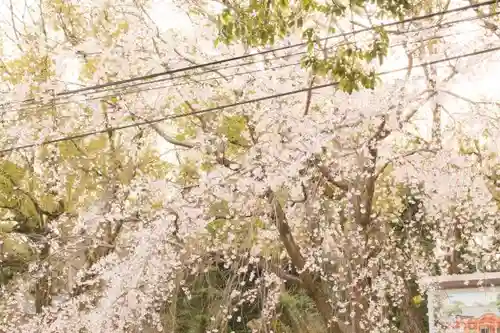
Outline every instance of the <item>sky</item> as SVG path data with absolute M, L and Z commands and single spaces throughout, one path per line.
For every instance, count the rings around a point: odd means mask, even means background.
M 453 117 L 469 114 L 469 105 L 455 96 L 459 95 L 470 100 L 494 99 L 498 100 L 496 93 L 498 85 L 498 74 L 500 70 L 499 52 L 498 51 L 495 62 L 490 60 L 484 61 L 484 57 L 473 57 L 462 60 L 457 64 L 462 64 L 459 68 L 472 68 L 478 74 L 474 77 L 466 76 L 458 77 L 452 84 L 447 86 L 447 92 L 439 95 L 438 101 L 445 106 L 446 110 L 441 113 L 443 126 L 453 124 Z M 188 17 L 184 14 L 176 10 L 174 5 L 168 1 L 154 0 L 151 15 L 156 18 L 163 30 L 174 29 L 180 30 L 184 33 L 196 34 Z M 448 44 L 452 43 L 453 47 L 446 53 L 451 56 L 472 52 L 478 49 L 473 46 L 484 33 L 478 25 L 478 21 L 457 23 L 453 29 L 454 37 L 448 37 Z M 408 66 L 408 59 L 402 48 L 392 48 L 380 71 L 390 71 Z M 414 123 L 419 133 L 425 137 L 430 137 L 430 129 L 431 103 L 422 106 L 418 114 L 415 118 Z M 382 79 L 386 82 L 404 79 L 405 70 L 397 73 L 383 76 Z M 160 140 L 160 144 L 165 151 L 172 151 L 172 145 Z M 470 4 L 464 1 L 452 1 L 452 7 L 460 7 Z M 443 65 L 438 65 L 438 75 L 446 76 L 447 69 L 443 69 Z M 450 21 L 461 18 L 460 14 L 451 14 L 445 17 Z M 422 68 L 415 68 L 412 73 L 417 73 L 422 79 L 423 73 Z M 161 19 L 175 15 L 176 20 Z M 466 17 L 470 17 L 476 15 L 471 10 Z M 174 161 L 173 155 L 166 155 L 169 160 Z M 500 39 L 499 41 L 491 46 L 500 46 Z M 317 91 L 317 93 L 330 93 L 326 91 Z M 440 36 L 447 34 L 443 32 Z
M 497 301 L 497 295 L 500 294 L 500 289 L 492 290 L 490 287 L 485 290 L 481 290 L 478 288 L 470 288 L 465 289 L 451 289 L 445 291 L 447 298 L 448 303 L 458 302 L 462 302 L 467 306 L 473 306 L 477 304 L 477 303 L 481 304 L 488 305 Z
M 462 316 L 470 316 L 476 318 L 488 313 L 492 313 L 500 317 L 500 309 L 497 303 L 497 298 L 500 293 L 500 289 L 497 287 L 496 289 L 490 288 L 483 290 L 470 288 L 464 289 L 453 289 L 441 291 L 441 294 L 444 295 L 444 308 L 440 311 L 441 315 L 446 315 L 448 306 L 455 311 L 456 310 L 452 303 L 459 302 L 464 304 L 460 306 Z M 454 321 L 453 316 L 448 319 Z
M 446 106 L 446 111 L 442 115 L 444 124 L 450 123 L 451 117 L 455 115 L 466 114 L 469 110 L 464 103 L 459 101 L 453 94 L 463 96 L 472 100 L 478 100 L 485 97 L 491 99 L 495 98 L 498 85 L 498 73 L 500 73 L 500 61 L 497 53 L 495 62 L 490 60 L 484 61 L 479 57 L 462 60 L 461 68 L 473 68 L 477 75 L 473 77 L 463 77 L 454 81 L 448 88 L 448 93 L 440 94 L 439 101 Z M 186 35 L 195 35 L 199 32 L 192 25 L 189 17 L 175 6 L 172 0 L 152 0 L 149 15 L 158 25 L 161 32 L 173 30 Z M 454 30 L 455 35 L 451 41 L 454 46 L 448 53 L 452 56 L 470 52 L 475 50 L 474 44 L 483 33 L 478 28 L 478 21 L 455 24 Z M 65 82 L 77 82 L 79 65 L 78 59 L 66 57 L 60 64 L 58 71 Z M 408 66 L 408 60 L 400 47 L 392 50 L 380 70 L 387 71 Z M 423 105 L 416 122 L 419 131 L 425 136 L 429 136 L 429 119 L 430 113 L 429 105 Z M 6 22 L 10 21 L 7 0 L 0 0 L 0 19 Z M 386 82 L 404 78 L 404 71 L 390 75 L 385 75 L 382 79 Z M 15 49 L 12 44 L 10 47 L 5 39 L 4 55 L 8 55 Z M 451 7 L 459 7 L 469 4 L 465 1 L 454 0 Z M 172 146 L 160 139 L 160 144 L 163 150 L 170 150 Z M 445 16 L 449 20 L 458 19 L 460 14 L 452 14 Z M 419 68 L 415 68 L 412 72 L 418 72 L 422 78 L 423 71 Z M 20 6 L 17 10 L 22 10 L 22 1 L 13 1 Z M 500 46 L 500 40 L 498 40 L 491 46 Z M 471 10 L 467 16 L 475 15 Z M 211 50 L 204 50 L 209 54 Z M 441 69 L 437 70 L 442 73 Z

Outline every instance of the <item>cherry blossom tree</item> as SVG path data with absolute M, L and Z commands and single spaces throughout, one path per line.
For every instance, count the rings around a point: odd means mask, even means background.
M 460 81 L 484 82 L 499 61 L 495 52 L 466 57 L 461 42 L 467 40 L 468 50 L 484 50 L 498 46 L 498 38 L 491 33 L 495 19 L 492 8 L 462 10 L 402 24 L 352 33 L 358 26 L 374 26 L 390 13 L 393 18 L 449 10 L 459 4 L 424 3 L 421 8 L 402 1 L 365 6 L 326 5 L 315 1 L 219 4 L 196 2 L 176 3 L 179 11 L 190 14 L 193 30 L 165 29 L 153 15 L 160 5 L 143 1 L 47 1 L 17 9 L 12 5 L 6 36 L 17 49 L 3 64 L 2 86 L 11 102 L 4 110 L 3 146 L 36 144 L 4 153 L 2 169 L 2 265 L 22 264 L 3 285 L 0 329 L 9 332 L 335 332 L 426 332 L 425 287 L 417 282 L 425 275 L 498 270 L 498 219 L 497 156 L 498 100 L 488 88 L 470 97 L 454 91 Z M 246 52 L 248 58 L 195 70 L 112 86 L 110 82 L 239 55 Z M 65 95 L 56 93 L 78 87 L 65 81 L 70 68 L 59 70 L 70 59 L 82 86 L 103 86 Z M 263 53 L 260 47 L 289 45 L 304 41 L 304 46 Z M 178 116 L 162 123 L 150 121 L 170 114 Z M 119 131 L 115 127 L 134 122 L 143 124 Z M 169 151 L 162 160 L 159 143 Z M 341 32 L 341 37 L 324 39 L 335 31 Z M 375 73 L 403 68 L 382 76 Z

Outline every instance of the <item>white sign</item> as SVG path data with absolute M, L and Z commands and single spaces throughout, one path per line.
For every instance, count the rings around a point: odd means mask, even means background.
M 430 277 L 423 280 L 424 284 L 429 286 L 428 299 L 430 333 L 500 333 L 500 272 L 496 273 L 484 273 Z

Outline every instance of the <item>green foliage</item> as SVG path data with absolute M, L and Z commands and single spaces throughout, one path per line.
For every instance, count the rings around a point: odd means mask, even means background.
M 421 295 L 419 294 L 415 296 L 412 299 L 413 304 L 417 307 L 420 307 L 423 301 L 423 299 Z
M 227 220 L 225 219 L 215 219 L 207 224 L 207 230 L 213 235 L 215 235 L 219 233 L 227 223 Z
M 187 117 L 180 117 L 175 120 L 176 124 L 177 135 L 175 137 L 176 140 L 183 141 L 190 139 L 195 138 L 196 134 L 196 125 L 192 120 Z M 173 109 L 175 115 L 179 115 L 191 112 L 189 108 L 185 103 Z M 196 103 L 196 101 L 191 101 L 191 103 Z
M 219 318 L 224 309 L 233 309 L 238 302 L 234 298 L 232 307 L 227 297 L 230 291 L 237 290 L 243 293 L 253 287 L 252 282 L 241 286 L 240 282 L 248 279 L 247 273 L 237 273 L 237 269 L 224 266 L 224 262 L 208 263 L 202 273 L 190 275 L 183 278 L 191 286 L 189 295 L 179 290 L 176 302 L 165 310 L 164 319 L 167 328 L 172 332 L 206 332 L 216 328 L 221 332 L 250 333 L 251 331 L 247 325 L 251 321 L 260 318 L 264 294 L 257 293 L 258 300 L 250 304 L 245 302 L 238 305 L 238 310 L 232 313 L 232 317 L 221 327 L 217 327 L 217 320 L 212 322 L 212 318 Z M 320 324 L 319 315 L 311 298 L 301 291 L 289 289 L 281 294 L 276 312 L 270 320 L 270 329 L 278 333 L 306 332 L 317 333 L 326 331 Z M 172 320 L 175 316 L 175 327 L 172 327 Z M 293 328 L 302 328 L 298 332 Z
M 314 303 L 310 297 L 302 293 L 297 293 L 283 292 L 280 296 L 280 304 L 282 307 L 286 307 L 295 312 L 312 312 L 316 311 Z
M 0 182 L 6 186 L 11 186 L 9 185 L 18 183 L 23 180 L 26 173 L 25 169 L 12 162 L 8 160 L 2 160 L 0 163 Z M 8 189 L 11 190 L 13 189 Z
M 17 222 L 16 221 L 8 220 L 0 221 L 0 233 L 5 233 L 12 232 L 17 224 Z
M 90 60 L 86 61 L 82 68 L 80 75 L 80 79 L 92 79 L 92 78 L 94 74 L 97 70 L 98 69 L 99 61 L 98 59 L 88 59 Z
M 182 183 L 187 185 L 190 184 L 194 184 L 199 178 L 198 168 L 197 167 L 194 161 L 188 160 L 185 161 L 185 162 L 180 165 L 179 170 L 180 168 L 179 175 L 179 179 Z
M 230 214 L 229 213 L 229 206 L 227 201 L 220 201 L 212 204 L 209 209 L 209 214 L 214 217 L 225 217 Z
M 27 267 L 27 263 L 34 257 L 35 252 L 30 243 L 28 243 L 26 238 L 22 235 L 13 231 L 13 229 L 0 229 L 0 285 L 7 283 L 10 279 L 14 277 L 16 273 L 23 271 Z
M 45 82 L 55 73 L 54 62 L 47 56 L 41 56 L 34 53 L 36 52 L 25 52 L 22 56 L 2 63 L 0 67 L 2 71 L 1 75 L 1 79 L 14 85 L 22 83 L 28 76 L 33 83 L 30 87 L 32 91 L 39 91 L 37 84 Z
M 319 58 L 315 51 L 315 47 L 321 48 L 320 42 L 313 29 L 308 29 L 303 33 L 307 41 L 308 51 L 307 55 L 302 58 L 301 63 L 304 68 L 310 68 L 316 75 L 329 77 L 333 80 L 338 82 L 338 86 L 341 90 L 349 93 L 360 90 L 361 88 L 374 89 L 379 79 L 374 71 L 365 72 L 363 68 L 363 62 L 370 62 L 376 58 L 382 64 L 384 58 L 387 54 L 389 43 L 389 38 L 386 32 L 379 27 L 374 30 L 380 37 L 373 41 L 369 49 L 365 50 L 350 46 L 337 47 L 334 54 L 330 54 L 327 58 Z
M 26 170 L 12 162 L 5 160 L 0 163 L 0 206 L 4 209 L 12 209 L 15 213 L 17 218 L 23 222 L 31 225 L 32 228 L 36 228 L 40 222 L 40 217 L 34 205 L 35 204 L 29 197 L 27 192 L 30 190 L 26 185 Z M 34 181 L 30 179 L 32 183 Z
M 3 251 L 8 253 L 12 253 L 16 257 L 23 259 L 29 258 L 33 253 L 33 251 L 27 243 L 27 242 L 23 240 L 21 235 L 14 233 L 4 233 L 0 234 L 0 238 L 2 241 Z
M 37 178 L 29 166 L 20 165 L 5 159 L 0 162 L 0 216 L 5 220 L 0 223 L 0 238 L 3 242 L 2 248 L 4 252 L 11 253 L 0 273 L 0 279 L 4 284 L 17 273 L 22 271 L 33 257 L 31 245 L 21 235 L 26 234 L 36 237 L 37 233 L 43 233 L 50 220 L 64 212 L 73 214 L 86 205 L 97 199 L 103 190 L 102 185 L 103 181 L 112 174 L 111 169 L 115 173 L 120 183 L 125 186 L 130 183 L 132 179 L 137 172 L 163 179 L 170 165 L 160 160 L 157 152 L 147 147 L 140 152 L 137 159 L 131 159 L 125 150 L 117 148 L 115 155 L 109 152 L 109 139 L 106 134 L 84 140 L 64 141 L 56 145 L 58 153 L 51 155 L 47 146 L 40 148 L 39 155 L 42 160 L 49 158 L 55 158 L 53 167 L 64 165 L 72 170 L 65 178 L 65 192 L 60 194 L 62 198 L 57 194 L 47 191 L 47 182 L 53 181 L 52 176 Z M 115 167 L 120 164 L 120 168 Z
M 211 318 L 221 315 L 221 309 L 226 308 L 227 296 L 227 290 L 231 290 L 239 287 L 232 285 L 236 280 L 234 275 L 234 271 L 222 268 L 223 265 L 212 265 L 203 273 L 187 278 L 192 284 L 192 293 L 188 296 L 182 293 L 179 294 L 179 298 L 176 305 L 175 316 L 177 325 L 173 331 L 181 333 L 188 332 L 206 332 L 213 328 L 214 323 Z M 259 317 L 260 310 L 256 303 L 241 306 L 241 310 L 233 314 L 233 318 L 228 321 L 225 330 L 219 332 L 251 333 L 251 331 L 245 326 L 249 321 Z M 236 320 L 239 315 L 242 320 Z
M 9 282 L 14 276 L 14 275 L 20 271 L 20 269 L 15 267 L 11 265 L 1 265 L 0 268 L 0 285 L 3 285 Z
M 224 116 L 218 129 L 218 133 L 222 135 L 226 136 L 229 141 L 238 145 L 247 145 L 248 143 L 246 138 L 242 134 L 246 131 L 246 127 L 247 127 L 245 118 L 243 116 L 235 115 L 233 116 Z
M 305 21 L 320 14 L 328 18 L 342 17 L 347 14 L 347 7 L 335 1 L 329 3 L 325 3 L 312 0 L 300 0 L 296 6 L 291 6 L 288 0 L 272 0 L 264 2 L 255 0 L 251 0 L 248 4 L 240 2 L 233 3 L 220 14 L 218 18 L 219 35 L 215 43 L 222 42 L 228 44 L 239 42 L 252 47 L 259 46 L 274 45 L 277 40 L 282 39 L 296 29 L 302 29 Z M 374 89 L 377 79 L 375 72 L 365 72 L 362 65 L 375 59 L 382 63 L 383 59 L 387 54 L 389 39 L 387 33 L 381 28 L 373 29 L 377 36 L 371 45 L 365 50 L 349 46 L 339 46 L 333 53 L 329 52 L 326 58 L 318 57 L 317 48 L 322 49 L 318 31 L 313 28 L 303 29 L 303 37 L 307 45 L 307 55 L 303 57 L 302 62 L 303 67 L 312 69 L 315 74 L 328 77 L 339 82 L 339 89 L 349 93 L 363 88 Z M 407 0 L 393 0 L 389 1 L 375 0 L 354 0 L 348 5 L 355 10 L 362 8 L 368 3 L 378 5 L 378 17 L 391 16 L 401 18 L 411 7 L 411 3 Z M 334 32 L 335 28 L 329 27 L 330 32 Z
M 279 309 L 281 314 L 279 318 L 282 328 L 285 328 L 284 331 L 291 332 L 308 332 L 312 333 L 319 332 L 325 332 L 325 330 L 313 300 L 302 291 L 298 290 L 289 290 L 280 294 Z

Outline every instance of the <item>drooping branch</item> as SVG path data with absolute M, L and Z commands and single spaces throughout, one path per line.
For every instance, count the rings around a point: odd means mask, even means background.
M 312 88 L 315 82 L 316 77 L 317 76 L 313 75 L 312 76 L 309 83 L 309 89 L 307 92 L 306 99 L 306 103 L 304 112 L 304 116 L 307 115 L 308 115 L 312 99 Z
M 336 179 L 334 175 L 332 175 L 329 169 L 318 161 L 317 163 L 318 167 L 319 170 L 324 178 L 330 183 L 338 188 L 343 191 L 348 191 L 349 187 L 348 181 Z
M 327 296 L 322 288 L 323 284 L 320 278 L 310 273 L 305 267 L 306 262 L 301 253 L 300 248 L 295 241 L 283 210 L 277 198 L 270 189 L 267 193 L 267 197 L 272 209 L 272 216 L 278 231 L 280 239 L 286 250 L 291 260 L 292 264 L 296 267 L 299 272 L 299 276 L 307 293 L 315 303 L 318 310 L 328 328 L 328 333 L 347 333 L 349 328 L 342 324 L 331 320 L 335 312 L 333 306 L 328 300 Z
M 478 7 L 475 7 L 474 10 L 479 18 L 483 21 L 483 24 L 485 28 L 493 33 L 500 38 L 500 29 L 498 25 L 494 23 L 495 22 L 491 20 L 488 18 L 497 16 L 496 7 L 494 12 L 490 14 L 488 14 L 483 11 Z M 479 3 L 475 0 L 469 0 L 470 5 L 476 5 Z M 497 7 L 496 3 L 494 6 Z
M 378 156 L 378 148 L 379 142 L 386 138 L 391 133 L 386 128 L 387 117 L 384 115 L 381 120 L 376 132 L 368 142 L 367 144 L 368 156 L 368 160 L 363 170 L 365 177 L 361 201 L 361 207 L 357 208 L 364 211 L 364 213 L 360 211 L 358 223 L 365 228 L 367 227 L 371 220 L 373 201 L 375 190 L 375 186 L 377 178 L 375 173 Z
M 431 131 L 432 143 L 437 147 L 441 147 L 442 143 L 441 134 L 441 105 L 435 101 L 432 110 L 432 122 Z M 428 66 L 424 64 L 423 69 L 427 81 L 428 89 L 433 92 L 437 92 L 437 85 L 436 81 L 437 75 L 437 71 L 436 66 L 432 65 Z
M 192 143 L 178 140 L 169 135 L 158 126 L 158 124 L 154 123 L 150 123 L 149 126 L 161 137 L 167 142 L 171 144 L 176 146 L 180 146 L 186 148 L 192 148 L 196 146 Z M 128 112 L 136 118 L 140 119 L 144 121 L 148 121 L 144 117 L 140 117 L 135 113 L 129 110 Z
M 392 158 L 388 160 L 381 166 L 377 172 L 376 171 L 375 179 L 378 179 L 387 169 L 391 164 L 398 160 L 399 160 L 415 155 L 419 153 L 436 153 L 437 151 L 436 149 L 426 148 L 420 148 L 422 149 L 417 149 L 410 151 L 398 156 Z

